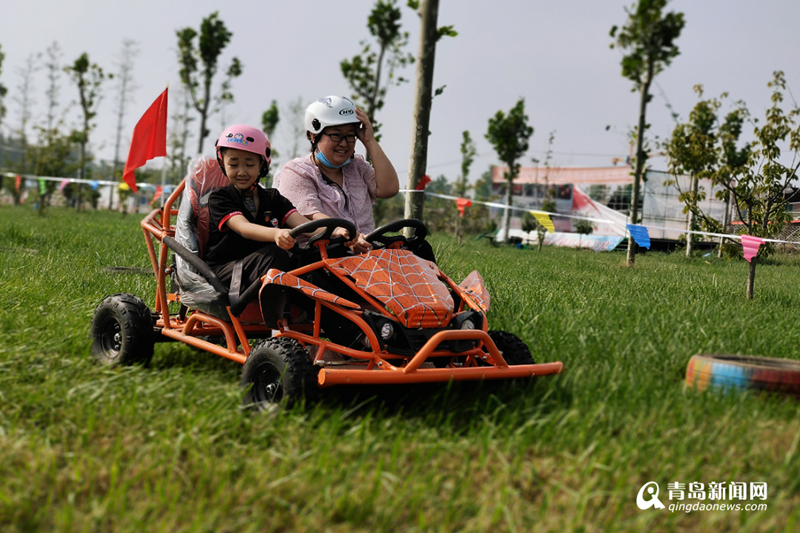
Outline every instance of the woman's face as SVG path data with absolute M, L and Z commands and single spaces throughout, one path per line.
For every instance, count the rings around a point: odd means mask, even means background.
M 344 124 L 346 125 L 330 126 L 325 128 L 317 137 L 318 142 L 317 147 L 333 165 L 342 165 L 352 156 L 355 151 L 356 130 L 357 124 Z M 333 140 L 330 136 L 339 137 L 338 143 Z

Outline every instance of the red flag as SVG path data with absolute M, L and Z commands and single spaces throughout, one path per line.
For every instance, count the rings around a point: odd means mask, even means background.
M 458 198 L 456 201 L 457 207 L 459 212 L 459 216 L 463 216 L 464 214 L 464 209 L 467 207 L 471 207 L 472 205 L 472 201 L 468 199 L 464 198 Z
M 426 186 L 431 180 L 431 178 L 427 175 L 423 175 L 415 189 L 416 190 L 424 190 Z
M 168 90 L 166 90 L 157 98 L 140 119 L 134 129 L 130 148 L 123 175 L 123 179 L 131 188 L 133 192 L 137 192 L 135 181 L 134 170 L 142 166 L 149 160 L 159 156 L 166 156 L 166 136 L 167 114 Z
M 21 185 L 21 181 L 22 179 L 20 175 L 17 175 L 15 178 L 15 183 L 16 191 L 19 192 L 20 190 Z
M 163 191 L 162 186 L 158 185 L 157 187 L 156 185 L 156 190 L 153 198 L 150 203 L 152 206 L 161 196 Z

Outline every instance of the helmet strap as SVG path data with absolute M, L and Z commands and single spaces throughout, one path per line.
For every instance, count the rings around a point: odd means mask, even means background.
M 256 188 L 258 181 L 247 190 L 240 192 L 243 196 L 243 202 L 246 209 L 252 213 L 256 213 L 257 209 L 256 208 L 254 197 L 254 192 Z

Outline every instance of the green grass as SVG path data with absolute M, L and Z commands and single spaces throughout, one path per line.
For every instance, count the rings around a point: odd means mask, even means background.
M 237 531 L 797 531 L 800 526 L 800 405 L 795 400 L 746 394 L 695 393 L 682 385 L 686 364 L 694 353 L 737 353 L 797 359 L 800 258 L 778 255 L 757 269 L 754 301 L 744 300 L 747 263 L 649 253 L 639 256 L 635 268 L 624 267 L 624 254 L 546 248 L 541 252 L 497 248 L 472 240 L 459 247 L 448 237 L 435 237 L 440 267 L 458 281 L 477 268 L 487 281 L 492 297 L 490 327 L 514 332 L 530 345 L 536 361 L 564 361 L 565 374 L 528 383 L 460 383 L 447 386 L 326 389 L 320 402 L 267 418 L 240 410 L 239 365 L 179 344 L 159 344 L 150 367 L 106 369 L 91 362 L 87 332 L 94 308 L 106 294 L 130 291 L 152 305 L 155 284 L 152 275 L 105 273 L 106 266 L 149 267 L 138 216 L 50 209 L 43 218 L 24 208 L 1 207 L 0 220 L 0 531 Z M 639 511 L 634 502 L 640 486 L 657 480 L 665 505 L 667 482 L 762 481 L 769 483 L 768 510 L 759 512 L 698 512 Z

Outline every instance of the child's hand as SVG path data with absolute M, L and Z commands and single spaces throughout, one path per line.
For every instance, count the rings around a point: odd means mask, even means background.
M 345 245 L 349 247 L 355 242 L 355 239 L 349 239 L 349 233 L 346 229 L 341 227 L 337 227 L 332 233 L 332 237 L 343 236 L 346 240 Z
M 290 236 L 290 229 L 279 229 L 276 236 L 275 241 L 279 248 L 288 250 L 292 248 L 295 244 L 296 240 Z

